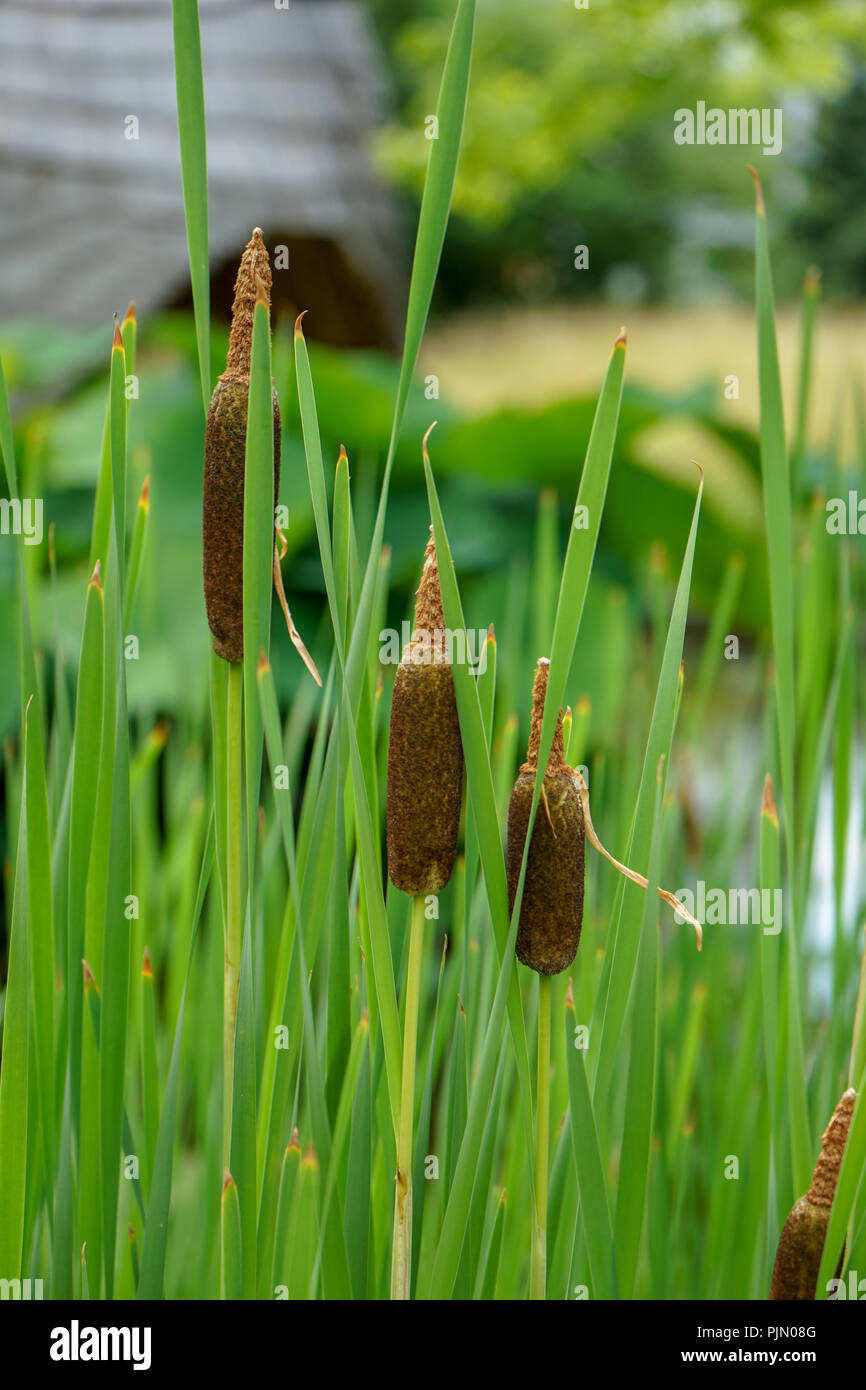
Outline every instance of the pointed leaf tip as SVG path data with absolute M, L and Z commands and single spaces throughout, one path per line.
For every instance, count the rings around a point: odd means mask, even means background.
M 427 446 L 429 438 L 434 428 L 436 427 L 437 422 L 435 419 L 430 425 L 424 435 L 422 441 L 422 456 L 425 461 L 429 463 L 429 458 Z M 432 531 L 432 523 L 431 525 L 431 533 Z
M 296 339 L 304 337 L 302 326 L 302 321 L 309 310 L 303 310 L 297 316 L 294 327 L 294 338 Z
M 115 313 L 114 321 L 113 350 L 124 351 L 123 341 L 117 316 Z
M 101 593 L 102 589 L 101 580 L 101 564 L 99 559 L 97 559 L 89 583 L 88 587 L 95 586 Z
M 135 304 L 132 298 L 129 302 L 124 318 L 124 323 L 129 322 L 135 324 L 136 320 Z
M 808 267 L 804 277 L 803 288 L 804 293 L 814 295 L 820 293 L 822 274 L 821 269 L 814 265 Z
M 748 164 L 747 168 L 754 182 L 755 190 L 756 210 L 759 215 L 765 215 L 765 207 L 760 179 L 755 168 Z
M 270 309 L 270 292 L 268 286 L 261 276 L 257 274 L 255 278 L 256 290 L 255 306 L 264 305 L 266 309 Z
M 625 348 L 627 344 L 627 334 L 626 327 L 622 326 L 614 345 L 614 350 L 621 348 Z
M 762 801 L 762 815 L 767 815 L 778 830 L 778 815 L 773 793 L 771 773 L 767 772 L 764 781 Z

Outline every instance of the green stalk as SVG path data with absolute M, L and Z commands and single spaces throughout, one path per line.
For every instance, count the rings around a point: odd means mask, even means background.
M 417 1034 L 424 931 L 424 896 L 415 896 L 412 901 L 409 953 L 407 973 L 403 1047 L 401 1099 L 398 1137 L 391 1284 L 391 1300 L 408 1300 L 410 1296 L 410 1283 L 412 1244 L 412 1183 L 413 1131 Z
M 796 429 L 791 454 L 791 476 L 795 492 L 801 479 L 808 427 L 814 331 L 818 305 L 821 291 L 821 271 L 813 266 L 807 270 L 802 287 L 801 306 L 801 350 L 798 385 Z
M 552 977 L 539 974 L 537 1082 L 537 1124 L 535 1180 L 535 1220 L 532 1256 L 530 1296 L 532 1300 L 546 1300 L 547 1232 L 550 1112 L 550 1063 L 551 1051 L 550 1034 Z
M 223 1081 L 223 1134 L 224 1166 L 228 1169 L 231 1146 L 235 1028 L 238 996 L 242 932 L 242 825 L 243 821 L 242 766 L 243 721 L 242 716 L 243 665 L 239 663 L 228 663 L 227 734 L 226 744 L 227 804 L 227 843 L 224 992 Z

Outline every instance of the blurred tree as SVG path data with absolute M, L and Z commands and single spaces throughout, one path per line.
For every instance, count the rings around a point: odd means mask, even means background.
M 814 145 L 807 164 L 809 201 L 793 221 L 794 233 L 809 247 L 811 259 L 821 264 L 825 289 L 838 294 L 866 295 L 866 200 L 864 196 L 864 150 L 866 146 L 866 71 L 859 69 L 842 100 L 822 107 L 817 127 Z
M 858 8 L 843 0 L 644 0 L 579 9 L 568 0 L 479 0 L 472 91 L 440 295 L 454 302 L 494 296 L 541 300 L 556 294 L 613 292 L 618 298 L 679 297 L 751 284 L 751 189 L 743 165 L 757 163 L 772 203 L 776 240 L 808 204 L 838 112 L 843 114 L 854 60 L 866 51 L 866 34 Z M 379 159 L 395 183 L 417 196 L 427 155 L 423 118 L 436 108 L 435 78 L 452 16 L 451 0 L 418 0 L 409 23 L 398 0 L 368 0 L 395 74 L 395 112 L 378 143 Z M 784 145 L 776 158 L 742 146 L 680 146 L 673 141 L 674 111 L 701 101 L 716 107 L 783 108 Z M 776 260 L 781 292 L 796 289 L 807 252 L 790 246 Z M 841 287 L 854 285 L 844 258 L 856 253 L 856 238 L 837 237 Z M 589 271 L 574 270 L 574 246 L 589 245 Z M 857 144 L 850 147 L 847 178 L 857 180 Z M 850 200 L 852 189 L 839 181 L 838 197 Z M 830 217 L 836 208 L 829 194 L 823 206 Z M 815 222 L 810 235 L 820 243 L 823 231 Z

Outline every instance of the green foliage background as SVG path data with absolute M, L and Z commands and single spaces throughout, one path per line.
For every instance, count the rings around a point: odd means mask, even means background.
M 866 279 L 866 210 L 851 196 L 858 183 L 866 109 L 863 69 L 866 35 L 858 7 L 843 0 L 632 0 L 616 4 L 595 0 L 580 11 L 568 0 L 484 0 L 479 4 L 472 93 L 450 236 L 454 252 L 440 282 L 440 299 L 456 303 L 492 296 L 533 300 L 623 290 L 637 298 L 690 298 L 707 294 L 748 293 L 751 282 L 751 203 L 742 168 L 754 155 L 775 210 L 777 290 L 783 297 L 796 292 L 803 265 L 786 247 L 794 230 L 802 252 L 826 266 L 828 287 L 842 296 L 862 292 Z M 384 170 L 414 199 L 423 179 L 424 151 L 417 135 L 435 104 L 435 63 L 449 19 L 436 0 L 419 0 L 408 23 L 400 0 L 369 0 L 389 61 L 397 99 L 377 150 Z M 784 108 L 784 154 L 766 158 L 738 147 L 682 147 L 673 142 L 673 113 L 702 99 L 710 106 Z M 574 274 L 572 247 L 590 245 L 590 273 Z

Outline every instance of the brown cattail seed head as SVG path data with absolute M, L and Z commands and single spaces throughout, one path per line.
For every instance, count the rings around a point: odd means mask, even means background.
M 246 434 L 254 312 L 257 296 L 270 300 L 271 272 L 260 229 L 256 228 L 243 254 L 236 281 L 226 369 L 217 382 L 208 411 L 206 427 L 203 502 L 203 562 L 205 602 L 216 654 L 236 663 L 243 659 L 243 514 Z M 274 503 L 278 497 L 280 456 L 280 414 L 275 390 L 273 394 L 274 439 Z
M 564 760 L 561 710 L 543 782 L 543 793 L 536 814 L 530 846 L 516 942 L 516 955 L 521 962 L 542 974 L 553 975 L 569 967 L 576 954 L 581 933 L 584 881 L 584 817 L 575 777 Z M 522 765 L 509 802 L 507 833 L 507 873 L 510 910 L 514 907 L 537 770 L 549 661 L 541 659 L 535 672 L 531 729 L 526 763 Z
M 778 1248 L 771 1282 L 770 1299 L 782 1301 L 814 1300 L 831 1209 L 856 1100 L 856 1091 L 848 1088 L 839 1102 L 822 1137 L 821 1150 L 808 1192 L 796 1202 L 784 1225 Z
M 413 638 L 405 647 L 396 674 L 392 699 L 387 777 L 387 846 L 389 875 L 395 886 L 411 896 L 438 892 L 449 882 L 456 856 L 462 790 L 463 754 L 446 636 L 435 546 L 431 529 L 420 586 L 417 592 Z

